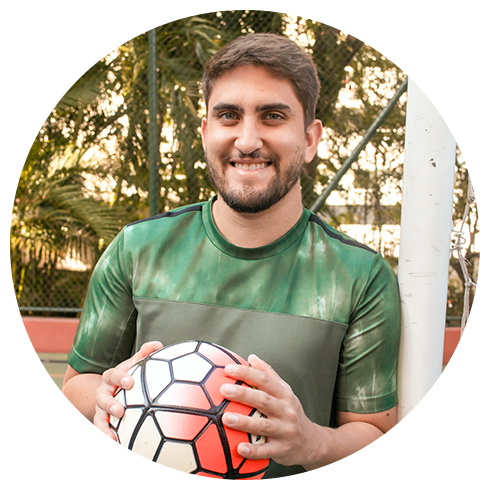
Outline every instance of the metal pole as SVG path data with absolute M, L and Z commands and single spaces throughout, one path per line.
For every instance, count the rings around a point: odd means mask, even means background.
M 150 216 L 158 215 L 158 200 L 159 196 L 158 169 L 159 144 L 157 118 L 157 78 L 156 55 L 156 31 L 153 29 L 148 32 L 148 44 L 149 48 L 148 63 L 148 72 L 149 84 L 148 88 L 149 94 L 149 198 Z
M 400 252 L 398 268 L 402 318 L 402 329 L 398 371 L 398 389 L 399 397 L 398 416 L 400 420 L 408 414 L 428 392 L 441 374 L 442 365 L 451 239 L 456 143 L 446 125 L 435 108 L 415 84 L 410 80 L 408 86 L 408 93 L 401 222 Z
M 395 94 L 384 109 L 380 113 L 376 119 L 365 134 L 362 140 L 351 155 L 347 158 L 326 188 L 312 206 L 310 210 L 315 213 L 321 209 L 329 195 L 337 186 L 341 179 L 356 160 L 361 152 L 367 145 L 377 130 L 392 111 L 397 102 L 401 96 L 407 89 L 407 79 L 405 79 L 400 86 Z

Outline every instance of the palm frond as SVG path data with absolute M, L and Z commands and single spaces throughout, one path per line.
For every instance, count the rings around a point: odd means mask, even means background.
M 89 249 L 97 249 L 102 240 L 105 246 L 109 244 L 124 224 L 124 219 L 121 213 L 111 208 L 110 203 L 88 196 L 83 180 L 78 174 L 55 174 L 42 180 L 35 191 L 18 197 L 14 209 L 11 231 L 11 246 L 13 250 L 36 251 L 37 255 L 45 257 L 48 255 L 60 257 L 70 254 L 79 256 L 84 254 Z
M 70 89 L 58 103 L 57 108 L 62 110 L 74 108 L 82 108 L 91 104 L 101 94 L 100 85 L 100 80 L 94 80 L 91 78 L 84 77 Z

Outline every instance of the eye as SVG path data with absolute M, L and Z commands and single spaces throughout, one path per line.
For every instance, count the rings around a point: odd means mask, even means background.
M 271 121 L 278 121 L 284 119 L 284 118 L 281 114 L 277 113 L 269 113 L 265 115 L 264 118 Z
M 239 117 L 235 114 L 230 112 L 226 112 L 219 115 L 219 118 L 225 120 L 234 120 L 238 118 Z

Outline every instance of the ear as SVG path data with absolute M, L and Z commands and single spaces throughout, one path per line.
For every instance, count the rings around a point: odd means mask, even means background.
M 305 163 L 309 163 L 314 157 L 317 151 L 320 142 L 322 137 L 322 129 L 323 129 L 321 120 L 315 119 L 308 127 L 306 131 L 306 138 L 305 159 Z
M 205 142 L 206 138 L 206 132 L 207 122 L 206 117 L 203 117 L 201 121 L 201 135 L 202 143 L 204 151 L 206 151 L 206 146 Z

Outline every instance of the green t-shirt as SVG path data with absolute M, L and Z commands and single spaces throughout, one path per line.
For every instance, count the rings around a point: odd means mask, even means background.
M 68 357 L 69 364 L 80 373 L 101 373 L 128 358 L 145 342 L 158 339 L 165 345 L 191 340 L 204 340 L 224 346 L 245 358 L 252 352 L 268 363 L 291 387 L 300 400 L 307 416 L 314 422 L 324 426 L 333 425 L 332 413 L 337 410 L 371 414 L 397 405 L 396 368 L 400 328 L 400 312 L 397 280 L 391 268 L 381 255 L 336 231 L 306 209 L 294 227 L 275 242 L 259 248 L 243 248 L 232 245 L 220 234 L 212 219 L 212 200 L 206 203 L 188 206 L 126 226 L 110 245 L 95 267 L 74 343 Z M 299 467 L 285 467 L 273 464 L 266 477 L 284 476 L 302 471 Z

